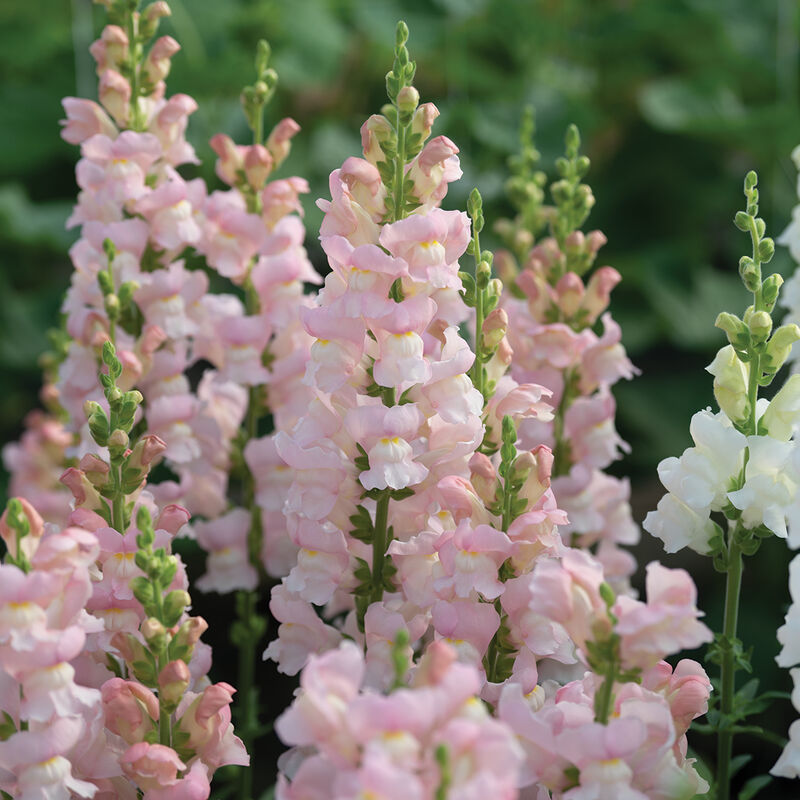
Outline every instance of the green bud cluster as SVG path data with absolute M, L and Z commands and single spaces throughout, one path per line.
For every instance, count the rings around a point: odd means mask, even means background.
M 566 240 L 570 233 L 579 229 L 586 220 L 595 201 L 590 186 L 580 181 L 588 172 L 590 165 L 588 157 L 579 153 L 581 140 L 577 126 L 570 124 L 565 135 L 565 156 L 557 159 L 555 165 L 560 179 L 551 184 L 550 189 L 556 208 L 556 213 L 551 222 L 551 231 L 562 252 L 566 252 Z M 565 271 L 572 271 L 579 275 L 583 274 L 590 265 L 577 253 L 571 257 L 567 252 L 567 262 Z
M 135 555 L 135 564 L 146 574 L 132 578 L 131 587 L 135 597 L 142 605 L 147 616 L 154 619 L 165 628 L 171 628 L 176 625 L 190 601 L 188 593 L 183 590 L 166 591 L 177 573 L 178 562 L 176 557 L 170 554 L 163 548 L 153 549 L 155 535 L 149 511 L 141 506 L 137 514 L 137 526 L 140 532 L 135 539 L 139 548 Z
M 255 70 L 256 76 L 254 82 L 243 89 L 240 96 L 240 100 L 248 125 L 253 132 L 255 144 L 263 144 L 263 119 L 264 109 L 274 95 L 278 81 L 277 72 L 269 66 L 271 54 L 271 49 L 267 41 L 262 39 L 258 42 L 255 60 Z
M 502 292 L 503 286 L 500 280 L 492 277 L 493 254 L 487 250 L 481 250 L 479 236 L 484 226 L 481 194 L 475 187 L 468 197 L 467 210 L 472 222 L 472 238 L 467 247 L 467 253 L 473 255 L 475 262 L 475 276 L 465 271 L 460 271 L 459 276 L 464 287 L 460 294 L 467 306 L 476 310 L 475 349 L 476 358 L 470 371 L 470 376 L 474 386 L 481 392 L 486 403 L 494 393 L 495 382 L 488 379 L 487 364 L 494 356 L 506 332 L 502 326 L 492 326 L 491 330 L 486 330 L 484 325 L 489 315 L 497 306 Z
M 414 186 L 412 179 L 406 176 L 406 165 L 420 153 L 424 142 L 423 133 L 414 129 L 414 121 L 419 104 L 419 92 L 413 85 L 417 64 L 411 60 L 406 45 L 409 33 L 406 22 L 398 21 L 396 31 L 393 66 L 386 76 L 386 91 L 390 102 L 381 109 L 382 113 L 374 124 L 374 135 L 383 157 L 376 163 L 381 179 L 387 190 L 386 205 L 387 210 L 385 221 L 394 221 L 404 218 L 421 205 L 412 194 Z
M 736 213 L 734 223 L 738 229 L 750 235 L 753 254 L 740 258 L 739 274 L 746 289 L 753 293 L 754 301 L 741 318 L 728 312 L 720 313 L 715 324 L 724 331 L 739 361 L 748 366 L 750 383 L 744 417 L 733 421 L 745 433 L 755 433 L 754 407 L 759 386 L 768 386 L 789 355 L 795 341 L 800 340 L 800 327 L 794 324 L 783 325 L 774 330 L 772 316 L 783 280 L 777 273 L 762 278 L 762 266 L 770 261 L 774 253 L 774 241 L 765 235 L 766 227 L 764 220 L 759 216 L 757 176 L 753 170 L 745 176 L 744 187 L 747 208 Z M 715 385 L 715 393 L 719 394 Z
M 24 572 L 30 572 L 31 565 L 21 548 L 21 540 L 30 534 L 30 523 L 18 498 L 14 497 L 8 500 L 6 507 L 5 522 L 14 533 L 15 544 L 14 553 L 8 548 L 4 559 L 5 563 L 16 566 Z
M 130 522 L 130 508 L 125 501 L 126 496 L 137 490 L 150 469 L 141 464 L 140 456 L 143 446 L 134 444 L 132 450 L 130 437 L 134 424 L 136 412 L 143 401 L 143 395 L 137 390 L 122 391 L 116 383 L 122 374 L 122 365 L 111 342 L 106 340 L 102 350 L 102 361 L 108 371 L 98 373 L 109 408 L 109 414 L 96 401 L 87 401 L 84 408 L 93 440 L 101 447 L 107 447 L 109 454 L 110 470 L 86 474 L 103 497 L 112 501 L 112 508 L 102 507 L 96 510 L 122 534 Z
M 502 530 L 507 531 L 512 522 L 526 510 L 528 503 L 526 499 L 519 497 L 519 493 L 529 476 L 530 466 L 521 460 L 516 447 L 517 431 L 512 417 L 505 415 L 502 421 L 501 441 L 500 452 L 501 460 L 498 470 L 498 475 L 502 480 L 498 482 L 496 493 L 496 501 L 488 510 L 493 514 L 502 518 Z
M 139 284 L 134 281 L 123 282 L 117 291 L 114 286 L 113 269 L 113 263 L 117 254 L 116 248 L 112 240 L 107 238 L 103 243 L 103 248 L 107 261 L 107 269 L 98 271 L 98 283 L 104 298 L 104 308 L 110 323 L 109 330 L 111 341 L 115 342 L 115 332 L 118 322 L 129 334 L 138 335 L 141 331 L 141 315 L 134 301 L 133 296 Z
M 534 144 L 535 128 L 535 110 L 529 106 L 524 110 L 520 130 L 520 151 L 510 157 L 508 162 L 511 175 L 506 183 L 506 192 L 512 205 L 518 213 L 515 221 L 503 220 L 497 226 L 498 232 L 503 238 L 506 245 L 519 260 L 523 260 L 534 239 L 544 229 L 546 222 L 543 205 L 547 180 L 545 172 L 537 168 L 542 156 Z

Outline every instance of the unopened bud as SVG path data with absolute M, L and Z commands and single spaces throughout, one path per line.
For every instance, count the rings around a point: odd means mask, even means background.
M 795 324 L 788 324 L 778 328 L 767 343 L 765 357 L 762 362 L 763 369 L 771 374 L 775 373 L 781 367 L 788 357 L 791 352 L 793 344 L 800 339 L 800 328 Z
M 584 284 L 580 277 L 575 273 L 571 271 L 564 274 L 559 280 L 555 288 L 556 301 L 559 308 L 564 315 L 568 318 L 572 317 L 581 306 L 585 292 Z
M 368 118 L 361 128 L 361 137 L 362 147 L 365 159 L 374 165 L 386 159 L 383 147 L 394 139 L 394 131 L 388 119 L 384 115 L 376 114 Z
M 491 461 L 485 454 L 479 453 L 474 453 L 469 462 L 470 476 L 470 481 L 478 496 L 483 501 L 485 505 L 489 506 L 496 501 L 497 477 L 495 469 Z
M 398 93 L 396 101 L 398 107 L 401 113 L 411 114 L 415 111 L 419 104 L 419 92 L 414 86 L 405 86 Z
M 115 429 L 108 438 L 108 447 L 123 451 L 128 448 L 129 438 L 127 433 L 120 429 Z
M 714 394 L 720 408 L 732 422 L 737 422 L 747 417 L 749 410 L 748 390 L 749 372 L 749 365 L 742 362 L 731 345 L 727 345 L 719 350 L 713 362 L 705 369 L 714 376 Z
M 159 700 L 169 710 L 174 710 L 182 699 L 191 680 L 191 675 L 187 664 L 182 660 L 175 660 L 168 663 L 161 671 L 158 676 Z
M 502 308 L 496 308 L 485 318 L 482 329 L 482 343 L 486 351 L 490 352 L 495 350 L 505 336 L 507 331 L 509 322 L 507 312 Z
M 781 287 L 784 281 L 781 275 L 777 273 L 773 273 L 764 280 L 762 284 L 762 300 L 765 305 L 768 312 L 772 312 L 776 303 Z
M 157 650 L 162 647 L 166 636 L 166 628 L 159 620 L 154 617 L 148 617 L 141 623 L 140 630 L 145 639 L 152 648 Z
M 739 350 L 746 349 L 750 341 L 750 330 L 747 324 L 734 315 L 727 312 L 721 312 L 718 316 L 714 325 L 724 331 L 727 335 L 729 343 Z
M 769 335 L 772 329 L 772 317 L 765 311 L 761 310 L 756 312 L 751 315 L 748 324 L 752 336 L 756 343 L 765 341 Z
M 79 466 L 87 478 L 95 487 L 100 488 L 108 483 L 110 470 L 109 464 L 98 456 L 94 454 L 87 453 L 80 459 Z
M 739 272 L 743 282 L 748 291 L 755 292 L 758 290 L 760 281 L 759 271 L 751 257 L 745 256 L 740 259 L 739 266 Z

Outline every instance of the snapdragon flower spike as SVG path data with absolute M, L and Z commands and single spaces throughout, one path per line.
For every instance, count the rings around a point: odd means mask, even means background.
M 543 206 L 545 175 L 536 168 L 540 157 L 533 144 L 533 116 L 526 115 L 521 134 L 522 153 L 513 161 L 508 193 L 519 215 L 513 220 L 503 220 L 497 227 L 509 249 L 497 254 L 499 276 L 510 285 L 510 292 L 503 295 L 501 308 L 507 315 L 507 337 L 514 354 L 510 374 L 521 383 L 532 381 L 546 386 L 552 393 L 550 400 L 556 408 L 553 421 L 531 420 L 520 425 L 520 438 L 526 447 L 543 442 L 554 450 L 553 492 L 571 521 L 561 529 L 568 544 L 589 548 L 606 563 L 609 581 L 622 591 L 635 564 L 619 547 L 637 543 L 640 533 L 631 518 L 628 481 L 606 475 L 603 470 L 629 448 L 614 429 L 615 404 L 609 388 L 621 378 L 632 379 L 638 372 L 628 359 L 621 341 L 621 330 L 607 310 L 611 291 L 621 278 L 617 270 L 603 265 L 587 275 L 606 239 L 599 230 L 585 234 L 580 230 L 595 201 L 589 186 L 581 182 L 589 168 L 589 159 L 580 153 L 580 135 L 573 124 L 566 133 L 566 155 L 555 162 L 560 177 L 549 186 L 555 208 Z M 601 336 L 595 330 L 599 319 L 603 326 Z
M 455 170 L 451 148 L 439 170 L 421 163 L 434 115 L 410 88 L 413 65 L 405 49 L 406 28 L 400 24 L 394 67 L 386 80 L 393 110 L 367 121 L 362 131 L 365 159 L 350 158 L 331 177 L 332 200 L 319 202 L 325 212 L 320 239 L 332 267 L 316 305 L 302 314 L 306 330 L 315 337 L 305 379 L 317 396 L 291 434 L 278 433 L 275 448 L 294 473 L 285 508 L 291 541 L 298 549 L 296 565 L 274 594 L 271 609 L 281 623 L 278 637 L 267 650 L 282 670 L 295 673 L 302 664 L 302 637 L 310 654 L 329 648 L 336 630 L 299 611 L 301 601 L 328 606 L 333 614 L 348 611 L 344 630 L 367 647 L 368 680 L 378 686 L 390 685 L 386 644 L 401 623 L 418 639 L 432 626 L 434 635 L 456 643 L 465 657 L 480 666 L 502 617 L 494 606 L 515 555 L 524 571 L 523 550 L 547 536 L 561 516 L 545 486 L 529 503 L 536 518 L 526 530 L 522 524 L 511 535 L 506 528 L 529 507 L 528 499 L 516 499 L 530 472 L 508 483 L 507 513 L 490 514 L 469 483 L 471 460 L 485 439 L 482 392 L 473 386 L 475 356 L 456 328 L 470 314 L 463 297 L 469 285 L 457 262 L 472 240 L 466 213 L 438 209 L 438 202 Z M 546 416 L 551 412 L 539 387 L 521 388 L 508 377 L 502 395 L 513 418 Z M 499 345 L 498 323 L 487 317 L 483 369 Z M 496 304 L 500 283 L 486 279 L 480 286 L 491 289 Z M 441 188 L 431 189 L 427 181 L 438 175 Z M 517 457 L 515 428 L 508 446 Z
M 266 43 L 259 45 L 256 81 L 247 93 L 246 113 L 259 127 L 258 142 L 241 148 L 222 135 L 212 141 L 220 157 L 217 170 L 231 189 L 213 193 L 201 179 L 185 181 L 175 168 L 197 158 L 185 139 L 187 119 L 197 106 L 186 94 L 166 98 L 164 80 L 178 45 L 169 37 L 158 38 L 147 48 L 169 6 L 160 0 L 139 11 L 138 4 L 107 2 L 111 22 L 92 49 L 104 82 L 100 97 L 107 109 L 89 101 L 67 98 L 64 137 L 83 149 L 76 173 L 82 193 L 69 224 L 81 224 L 81 237 L 71 251 L 75 271 L 64 307 L 69 342 L 61 347 L 53 373 L 54 385 L 46 387 L 50 405 L 67 411 L 66 428 L 75 435 L 65 454 L 53 447 L 53 471 L 63 472 L 67 458 L 92 448 L 82 409 L 87 401 L 104 403 L 93 376 L 104 342 L 110 339 L 124 368 L 119 380 L 122 391 L 139 389 L 146 399 L 141 409 L 149 429 L 167 444 L 164 458 L 177 479 L 151 487 L 160 504 L 177 503 L 212 519 L 227 510 L 229 473 L 243 471 L 238 437 L 249 405 L 248 388 L 254 387 L 255 414 L 265 416 L 264 400 L 269 383 L 269 407 L 277 427 L 292 425 L 309 396 L 301 381 L 311 339 L 301 326 L 298 311 L 307 304 L 302 284 L 319 282 L 302 246 L 304 234 L 299 196 L 309 190 L 303 178 L 269 179 L 289 153 L 291 140 L 300 128 L 291 120 L 281 120 L 267 137 L 263 131 L 263 109 L 276 84 Z M 233 293 L 210 295 L 207 274 L 187 267 L 181 256 L 188 250 L 205 256 L 206 263 L 247 288 L 247 305 Z M 33 472 L 20 451 L 5 456 L 15 472 L 29 471 L 15 483 L 32 499 L 47 490 L 48 470 Z M 185 373 L 203 359 L 211 362 L 197 390 L 192 392 Z M 69 513 L 65 499 L 58 505 L 51 503 L 63 525 Z M 90 491 L 83 505 L 101 508 Z M 253 568 L 258 567 L 258 542 L 253 543 Z M 81 478 L 70 473 L 69 478 L 76 487 Z
M 691 430 L 695 445 L 678 458 L 668 458 L 659 465 L 659 475 L 668 493 L 647 517 L 643 527 L 663 540 L 667 550 L 674 551 L 686 546 L 713 557 L 715 567 L 727 576 L 724 628 L 710 649 L 709 659 L 721 665 L 718 736 L 717 783 L 721 799 L 729 797 L 733 731 L 729 720 L 743 718 L 734 708 L 736 670 L 749 667 L 749 657 L 735 635 L 744 555 L 754 555 L 764 537 L 774 535 L 787 539 L 790 546 L 797 547 L 800 522 L 797 503 L 800 457 L 794 435 L 800 421 L 797 377 L 792 375 L 770 402 L 758 398 L 759 387 L 768 386 L 790 355 L 793 343 L 800 338 L 800 328 L 792 322 L 773 330 L 772 313 L 777 302 L 782 281 L 779 275 L 762 276 L 762 266 L 770 261 L 775 250 L 772 240 L 765 236 L 765 223 L 758 215 L 757 175 L 750 171 L 743 182 L 747 208 L 736 213 L 734 224 L 751 238 L 752 255 L 741 258 L 738 271 L 746 289 L 753 294 L 753 302 L 741 318 L 729 312 L 720 313 L 715 324 L 725 333 L 728 341 L 707 369 L 714 377 L 714 394 L 721 411 L 715 416 L 707 410 L 693 416 Z M 790 774 L 793 749 L 790 745 L 775 774 Z

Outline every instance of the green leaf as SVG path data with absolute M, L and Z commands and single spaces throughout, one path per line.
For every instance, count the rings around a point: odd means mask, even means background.
M 769 775 L 760 775 L 749 779 L 738 794 L 738 800 L 751 800 L 760 790 L 764 788 L 772 782 L 773 777 Z

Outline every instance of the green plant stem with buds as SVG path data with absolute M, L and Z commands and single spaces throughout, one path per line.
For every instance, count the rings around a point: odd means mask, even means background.
M 720 721 L 718 727 L 716 778 L 717 800 L 730 800 L 730 775 L 734 733 L 736 729 L 733 716 L 736 691 L 736 674 L 739 664 L 737 657 L 741 658 L 737 644 L 737 632 L 743 569 L 742 537 L 747 533 L 740 519 L 734 524 L 730 523 L 724 552 L 725 558 L 726 588 L 722 636 L 720 651 Z M 771 312 L 774 301 L 769 305 L 764 302 L 764 285 L 761 266 L 771 258 L 774 247 L 771 239 L 763 238 L 765 224 L 758 216 L 757 175 L 751 171 L 745 178 L 746 211 L 737 213 L 735 223 L 739 229 L 750 234 L 753 254 L 751 259 L 744 258 L 740 264 L 740 273 L 745 285 L 753 294 L 752 314 L 760 312 Z M 762 366 L 769 367 L 769 361 L 762 358 L 766 342 L 752 343 L 748 333 L 745 357 L 749 366 L 747 393 L 748 417 L 737 427 L 746 435 L 758 435 L 757 411 L 758 390 L 762 376 Z M 745 481 L 745 472 L 743 468 L 738 480 L 739 488 Z M 729 334 L 730 343 L 742 344 Z M 745 466 L 750 453 L 745 449 Z
M 408 26 L 402 20 L 396 25 L 395 54 L 392 70 L 386 76 L 387 95 L 393 106 L 395 139 L 392 154 L 394 163 L 390 175 L 392 198 L 390 210 L 387 221 L 394 222 L 403 219 L 408 215 L 409 205 L 405 195 L 407 148 L 407 136 L 413 117 L 414 109 L 401 108 L 398 97 L 403 89 L 411 86 L 415 70 L 415 63 L 410 60 L 406 44 L 408 37 Z M 375 518 L 372 530 L 372 560 L 369 596 L 370 603 L 380 602 L 383 596 L 385 581 L 386 552 L 389 537 L 388 518 L 391 491 L 387 488 L 380 492 L 376 500 Z M 395 405 L 395 393 L 393 387 L 384 387 L 380 395 L 385 406 Z

